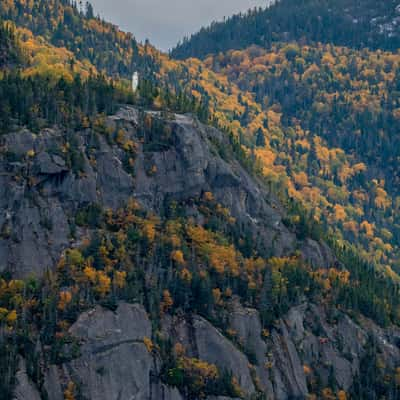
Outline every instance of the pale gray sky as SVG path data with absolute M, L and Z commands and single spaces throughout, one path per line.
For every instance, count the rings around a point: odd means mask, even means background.
M 207 25 L 212 21 L 257 6 L 265 6 L 269 0 L 91 0 L 96 14 L 98 13 L 107 20 L 119 25 L 123 30 L 132 32 L 138 40 L 143 41 L 147 38 L 160 49 L 167 50 L 172 47 L 185 36 L 196 31 L 202 26 Z

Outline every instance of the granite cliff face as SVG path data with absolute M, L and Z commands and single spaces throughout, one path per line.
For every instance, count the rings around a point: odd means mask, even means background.
M 139 113 L 135 108 L 124 108 L 116 115 L 108 118 L 106 122 L 109 132 L 123 130 L 126 140 L 133 140 L 139 143 L 135 161 L 134 173 L 129 173 L 124 166 L 126 153 L 120 146 L 107 143 L 107 136 L 88 129 L 76 135 L 57 129 L 47 129 L 38 134 L 23 130 L 2 136 L 2 161 L 0 165 L 0 225 L 1 229 L 0 252 L 0 271 L 10 270 L 17 276 L 26 276 L 32 273 L 40 273 L 54 266 L 62 250 L 74 243 L 73 235 L 78 242 L 81 232 L 71 235 L 77 211 L 95 203 L 102 207 L 116 209 L 133 197 L 145 208 L 158 213 L 166 200 L 185 201 L 210 190 L 218 201 L 229 209 L 240 225 L 247 227 L 267 254 L 278 256 L 292 253 L 296 249 L 301 249 L 305 257 L 315 264 L 328 265 L 334 261 L 326 246 L 309 240 L 301 242 L 281 223 L 284 212 L 278 201 L 241 167 L 232 155 L 221 156 L 220 150 L 227 146 L 227 138 L 219 130 L 202 125 L 188 116 L 179 115 L 163 122 L 171 129 L 172 135 L 167 144 L 148 143 L 140 144 L 138 123 Z M 148 113 L 156 118 L 158 114 Z M 158 172 L 150 173 L 151 168 Z
M 185 205 L 185 213 L 201 225 L 204 219 L 193 199 L 211 191 L 217 201 L 229 210 L 238 225 L 248 232 L 254 247 L 267 257 L 284 257 L 297 252 L 310 265 L 327 268 L 338 263 L 328 246 L 308 238 L 300 238 L 284 224 L 285 210 L 263 183 L 248 173 L 229 151 L 228 138 L 216 129 L 202 125 L 190 116 L 170 116 L 124 107 L 115 115 L 106 119 L 101 129 L 88 128 L 77 135 L 56 128 L 45 130 L 36 135 L 26 130 L 10 133 L 1 138 L 2 154 L 0 165 L 0 228 L 0 271 L 8 271 L 15 277 L 42 276 L 47 269 L 53 269 L 65 248 L 79 246 L 84 237 L 90 236 L 90 229 L 76 223 L 77 215 L 89 207 L 117 209 L 134 197 L 144 209 L 160 215 L 166 201 L 174 200 Z M 184 347 L 186 356 L 205 361 L 232 375 L 240 389 L 240 396 L 247 399 L 306 399 L 312 382 L 318 379 L 326 386 L 330 384 L 347 392 L 356 383 L 371 340 L 388 367 L 395 368 L 400 364 L 400 331 L 394 328 L 382 329 L 369 320 L 359 317 L 356 322 L 337 308 L 331 316 L 322 305 L 311 303 L 306 297 L 282 316 L 270 330 L 263 329 L 259 311 L 244 306 L 237 297 L 232 297 L 220 321 L 208 321 L 201 315 L 184 313 L 164 314 L 157 327 L 143 304 L 120 302 L 112 309 L 97 306 L 80 314 L 68 330 L 74 339 L 68 351 L 73 355 L 55 364 L 48 363 L 43 356 L 44 344 L 39 341 L 36 346 L 41 378 L 34 383 L 27 371 L 26 361 L 20 357 L 14 393 L 14 400 L 64 400 L 69 381 L 79 387 L 79 398 L 91 400 L 188 400 L 188 394 L 167 383 L 163 376 L 163 358 L 157 348 L 148 343 L 156 337 Z M 164 137 L 152 136 L 141 123 L 150 117 L 163 127 Z M 228 400 L 228 397 L 209 396 L 207 400 Z M 130 153 L 134 153 L 134 167 L 128 162 Z M 113 141 L 108 137 L 116 132 L 118 141 Z
M 220 330 L 200 316 L 180 317 L 166 316 L 163 322 L 163 335 L 184 346 L 189 355 L 216 365 L 222 370 L 230 370 L 242 389 L 244 398 L 256 398 L 257 393 L 265 393 L 267 399 L 306 399 L 309 394 L 307 384 L 310 377 L 307 368 L 318 370 L 326 385 L 331 378 L 344 390 L 349 390 L 360 370 L 360 365 L 366 353 L 365 347 L 369 336 L 373 336 L 379 351 L 387 364 L 394 366 L 399 364 L 400 354 L 398 346 L 400 330 L 385 331 L 365 319 L 356 325 L 347 315 L 339 314 L 337 323 L 327 322 L 327 316 L 318 305 L 306 303 L 294 308 L 282 319 L 267 338 L 263 334 L 257 310 L 246 308 L 234 301 L 229 314 L 229 326 L 237 333 L 234 342 L 222 334 Z M 70 329 L 70 333 L 80 341 L 80 356 L 69 362 L 58 365 L 47 365 L 44 370 L 44 381 L 41 393 L 26 374 L 24 360 L 20 362 L 14 400 L 34 400 L 44 398 L 51 400 L 64 400 L 63 388 L 70 381 L 77 383 L 84 399 L 109 400 L 127 399 L 150 400 L 182 400 L 186 397 L 175 388 L 165 385 L 159 377 L 162 361 L 156 352 L 150 352 L 145 344 L 146 338 L 152 337 L 151 323 L 143 307 L 138 304 L 120 303 L 117 309 L 113 311 L 98 307 L 82 314 Z M 228 397 L 208 397 L 208 400 L 222 400 Z

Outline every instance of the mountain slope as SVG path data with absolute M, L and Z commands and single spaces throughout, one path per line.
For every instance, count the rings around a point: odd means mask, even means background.
M 215 54 L 232 49 L 243 49 L 252 45 L 259 45 L 267 48 L 274 42 L 300 41 L 304 44 L 312 44 L 318 42 L 353 47 L 358 49 L 365 48 L 395 50 L 400 46 L 400 35 L 399 26 L 400 12 L 398 1 L 394 0 L 381 1 L 367 0 L 281 0 L 263 10 L 257 9 L 244 14 L 233 16 L 226 21 L 213 23 L 210 27 L 204 28 L 177 46 L 171 53 L 172 57 L 181 59 L 191 57 L 203 58 L 209 54 Z
M 115 26 L 95 18 L 89 11 L 84 15 L 79 11 L 76 4 L 68 0 L 42 0 L 31 2 L 17 0 L 15 1 L 2 1 L 0 5 L 0 16 L 5 20 L 11 20 L 21 28 L 27 28 L 37 36 L 42 36 L 51 44 L 60 48 L 64 47 L 73 52 L 78 60 L 87 60 L 91 63 L 100 71 L 105 71 L 112 76 L 130 77 L 136 61 L 140 63 L 141 57 L 137 57 L 139 53 L 139 46 L 131 35 L 123 33 Z
M 330 390 L 358 393 L 357 375 L 362 361 L 375 346 L 385 354 L 385 372 L 390 378 L 384 390 L 391 399 L 395 390 L 394 375 L 400 358 L 395 346 L 397 330 L 383 330 L 361 315 L 369 315 L 384 325 L 397 318 L 398 288 L 355 259 L 344 258 L 342 267 L 329 248 L 286 224 L 288 213 L 257 177 L 252 177 L 237 161 L 234 149 L 224 134 L 187 116 L 165 116 L 128 107 L 105 120 L 103 129 L 88 129 L 71 135 L 58 129 L 46 130 L 34 136 L 27 131 L 5 134 L 3 145 L 16 159 L 2 162 L 3 169 L 12 173 L 3 175 L 2 207 L 6 212 L 2 221 L 2 260 L 8 260 L 8 271 L 14 279 L 3 279 L 1 297 L 4 354 L 20 353 L 19 366 L 2 356 L 2 376 L 23 375 L 26 369 L 29 378 L 20 378 L 16 390 L 21 398 L 28 398 L 23 382 L 30 381 L 28 390 L 56 399 L 60 392 L 92 399 L 117 399 L 118 393 L 156 399 L 160 390 L 187 399 L 216 395 L 246 398 L 257 394 L 282 399 Z M 81 160 L 79 170 L 62 149 L 73 142 Z M 321 362 L 333 352 L 336 357 L 330 366 L 320 367 Z M 351 311 L 361 316 L 356 326 L 345 314 Z M 2 392 L 6 397 L 12 381 L 2 380 Z M 14 280 L 34 272 L 39 279 Z M 320 348 L 320 356 L 316 357 L 312 346 Z M 11 345 L 17 337 L 21 344 L 16 348 Z M 99 307 L 90 311 L 98 303 L 115 312 Z M 353 354 L 352 362 L 346 355 L 347 350 Z M 127 307 L 121 300 L 137 304 Z
M 382 266 L 393 276 L 391 269 L 398 271 L 399 238 L 397 169 L 398 165 L 398 76 L 399 55 L 390 52 L 358 50 L 328 45 L 302 46 L 295 43 L 281 43 L 267 50 L 254 46 L 242 51 L 233 51 L 208 57 L 202 62 L 195 59 L 166 64 L 168 75 L 192 92 L 195 96 L 205 99 L 220 125 L 231 129 L 245 149 L 255 157 L 271 185 L 286 189 L 290 196 L 302 202 L 309 211 L 311 218 L 319 220 L 337 238 L 356 246 L 365 258 Z
M 0 77 L 1 134 L 0 145 L 0 399 L 33 400 L 119 400 L 124 399 L 211 400 L 320 398 L 325 399 L 398 399 L 400 366 L 399 337 L 400 300 L 397 274 L 384 266 L 391 254 L 385 241 L 367 235 L 372 225 L 363 224 L 365 232 L 357 238 L 340 237 L 344 225 L 342 207 L 347 215 L 357 211 L 342 193 L 364 183 L 360 177 L 366 170 L 355 154 L 333 147 L 324 131 L 316 128 L 327 119 L 321 106 L 315 107 L 314 119 L 307 112 L 309 104 L 325 101 L 328 106 L 335 88 L 357 108 L 384 95 L 392 99 L 383 112 L 396 111 L 396 56 L 392 53 L 360 51 L 337 47 L 278 45 L 268 53 L 256 47 L 204 60 L 173 61 L 148 45 L 136 48 L 119 29 L 94 18 L 90 8 L 84 14 L 68 1 L 30 2 L 17 0 L 0 3 L 2 14 L 18 22 L 19 39 L 12 46 L 20 46 L 27 59 L 10 63 Z M 392 218 L 380 180 L 374 198 L 356 197 L 376 221 L 377 231 Z M 125 80 L 139 64 L 142 78 L 137 93 L 133 94 Z M 308 101 L 302 108 L 284 100 L 294 90 Z M 347 243 L 351 240 L 368 255 L 376 251 L 379 268 Z M 323 213 L 325 194 L 335 212 Z M 365 70 L 381 71 L 376 83 Z M 314 196 L 323 181 L 328 188 L 321 196 Z M 95 43 L 97 56 L 90 55 L 89 42 Z M 299 172 L 311 170 L 309 183 Z M 366 205 L 377 200 L 380 205 L 373 209 Z M 264 78 L 278 83 L 268 94 L 271 86 Z M 349 128 L 340 118 L 337 127 Z M 368 179 L 375 173 L 368 164 Z

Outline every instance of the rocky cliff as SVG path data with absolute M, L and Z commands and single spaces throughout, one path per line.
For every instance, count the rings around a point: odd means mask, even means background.
M 288 255 L 300 248 L 303 255 L 317 265 L 333 263 L 333 258 L 326 246 L 309 240 L 300 241 L 282 223 L 284 212 L 278 201 L 229 154 L 220 155 L 230 147 L 227 137 L 216 129 L 200 124 L 189 116 L 178 115 L 166 121 L 152 111 L 147 114 L 164 124 L 171 132 L 163 144 L 158 136 L 144 138 L 145 133 L 139 122 L 139 111 L 133 108 L 125 108 L 105 121 L 104 133 L 91 128 L 75 134 L 59 129 L 47 129 L 37 134 L 24 130 L 3 135 L 0 170 L 0 204 L 1 212 L 0 271 L 9 270 L 16 276 L 26 276 L 33 272 L 39 274 L 55 265 L 62 251 L 77 242 L 84 232 L 79 231 L 72 236 L 77 211 L 94 204 L 107 208 L 118 209 L 133 197 L 146 209 L 159 213 L 166 201 L 175 200 L 184 203 L 208 191 L 213 193 L 217 201 L 230 210 L 240 225 L 249 228 L 258 245 L 268 254 L 277 256 Z M 122 143 L 135 143 L 135 166 L 131 171 L 126 167 L 128 154 Z M 123 137 L 113 143 L 109 138 L 118 131 Z
M 356 324 L 346 315 L 339 313 L 335 324 L 331 322 L 320 306 L 305 303 L 293 308 L 277 324 L 267 337 L 263 334 L 257 310 L 243 307 L 235 302 L 230 310 L 229 325 L 235 333 L 235 341 L 230 340 L 208 321 L 197 315 L 186 317 L 164 317 L 162 334 L 183 345 L 189 355 L 216 365 L 220 368 L 231 371 L 242 389 L 243 398 L 264 398 L 254 396 L 264 393 L 267 399 L 306 399 L 309 394 L 307 382 L 319 376 L 327 387 L 329 379 L 334 379 L 337 385 L 345 391 L 349 390 L 360 372 L 360 363 L 365 361 L 367 340 L 372 334 L 378 351 L 389 366 L 397 366 L 400 358 L 399 348 L 400 330 L 383 330 L 365 319 Z M 186 397 L 175 388 L 166 385 L 159 379 L 162 361 L 157 353 L 149 351 L 145 344 L 147 338 L 152 337 L 151 323 L 142 305 L 121 303 L 115 311 L 98 307 L 82 314 L 70 329 L 70 333 L 78 339 L 80 344 L 80 356 L 72 361 L 58 365 L 47 365 L 41 393 L 27 375 L 24 360 L 20 361 L 14 400 L 34 400 L 44 398 L 51 400 L 64 400 L 64 389 L 70 381 L 79 385 L 81 398 L 101 400 L 135 399 L 140 400 L 182 400 Z M 229 397 L 212 397 L 208 400 L 223 400 Z
M 178 204 L 183 215 L 199 226 L 205 225 L 206 216 L 196 200 L 211 192 L 216 205 L 229 212 L 236 228 L 247 235 L 252 249 L 266 258 L 298 257 L 311 268 L 327 269 L 340 264 L 326 244 L 301 236 L 285 222 L 286 211 L 277 198 L 260 179 L 249 173 L 235 157 L 228 136 L 215 129 L 201 124 L 190 116 L 170 115 L 124 107 L 117 114 L 76 134 L 57 128 L 44 130 L 37 135 L 24 129 L 1 137 L 0 188 L 0 270 L 14 277 L 43 276 L 47 270 L 53 271 L 65 249 L 79 247 L 99 230 L 105 230 L 96 222 L 100 210 L 117 211 L 134 198 L 143 210 L 165 219 L 165 204 Z M 400 330 L 396 328 L 383 329 L 361 315 L 353 316 L 336 307 L 327 307 L 302 294 L 267 327 L 258 310 L 236 295 L 229 295 L 222 309 L 208 316 L 185 309 L 164 310 L 156 322 L 146 294 L 129 302 L 118 299 L 110 306 L 83 307 L 72 317 L 66 333 L 69 339 L 63 346 L 64 357 L 51 360 L 46 354 L 48 345 L 38 336 L 35 344 L 36 373 L 28 364 L 23 355 L 19 356 L 14 393 L 14 400 L 58 400 L 74 398 L 93 400 L 179 400 L 199 398 L 174 375 L 174 371 L 212 371 L 202 379 L 206 381 L 217 376 L 229 376 L 229 390 L 214 388 L 207 395 L 209 400 L 227 400 L 226 395 L 249 399 L 307 399 L 316 386 L 336 389 L 338 394 L 351 391 L 359 384 L 363 366 L 372 346 L 374 354 L 387 370 L 395 370 L 400 364 Z M 155 262 L 145 270 L 149 292 L 162 266 Z M 166 342 L 180 361 L 172 367 L 165 358 Z M 199 382 L 195 380 L 191 387 L 196 389 Z M 261 283 L 270 291 L 267 280 Z

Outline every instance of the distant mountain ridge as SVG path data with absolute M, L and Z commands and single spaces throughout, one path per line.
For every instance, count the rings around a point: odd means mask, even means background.
M 282 0 L 267 8 L 251 10 L 246 14 L 239 14 L 232 17 L 223 22 L 216 22 L 194 34 L 175 47 L 171 53 L 172 57 L 180 59 L 191 57 L 203 58 L 212 53 L 224 52 L 230 49 L 242 49 L 255 44 L 264 47 L 269 47 L 273 42 L 290 41 L 299 41 L 310 44 L 318 42 L 347 46 L 359 49 L 364 47 L 394 50 L 400 46 L 400 3 L 396 0 L 388 0 L 382 1 L 368 0 Z

